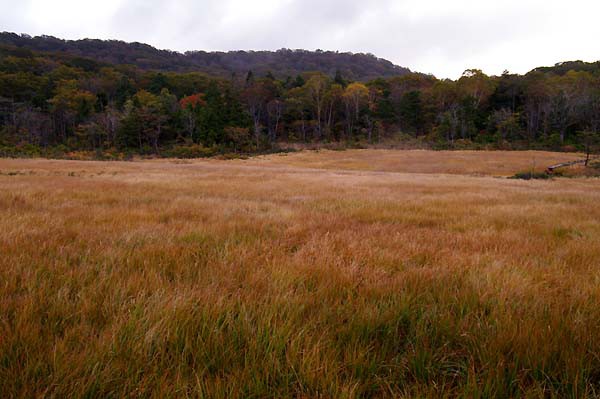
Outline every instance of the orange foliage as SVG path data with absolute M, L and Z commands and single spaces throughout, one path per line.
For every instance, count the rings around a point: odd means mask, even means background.
M 207 104 L 206 103 L 204 99 L 203 100 L 204 94 L 202 93 L 198 93 L 189 96 L 183 97 L 180 101 L 180 103 L 181 107 L 185 109 L 189 107 L 191 108 L 195 108 L 199 106 L 203 106 Z

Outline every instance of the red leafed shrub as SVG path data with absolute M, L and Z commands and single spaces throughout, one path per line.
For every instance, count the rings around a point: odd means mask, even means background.
M 189 107 L 194 109 L 199 106 L 204 106 L 206 103 L 204 99 L 203 100 L 204 94 L 202 93 L 199 93 L 184 97 L 180 100 L 180 106 L 185 109 Z

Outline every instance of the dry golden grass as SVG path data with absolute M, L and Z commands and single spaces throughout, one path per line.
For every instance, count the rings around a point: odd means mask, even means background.
M 0 160 L 0 391 L 2 397 L 514 397 L 594 397 L 600 391 L 600 179 L 558 179 L 550 181 L 521 181 L 492 177 L 351 171 L 365 164 L 365 169 L 407 171 L 404 157 L 414 157 L 414 152 L 354 152 L 354 159 L 338 158 L 352 153 L 321 152 L 245 161 L 197 161 L 93 162 L 33 160 Z M 420 164 L 418 172 L 512 174 L 524 167 L 508 164 L 517 158 L 528 164 L 526 153 L 468 153 L 463 163 L 451 161 L 452 153 L 418 153 L 435 165 Z M 538 154 L 541 166 L 565 159 L 563 154 Z M 341 170 L 316 170 L 317 165 Z
M 257 158 L 263 160 L 268 160 L 271 164 L 328 169 L 339 169 L 392 172 L 478 175 L 488 175 L 509 176 L 519 171 L 544 171 L 548 166 L 558 163 L 581 159 L 583 154 L 567 153 L 558 153 L 539 151 L 490 151 L 486 152 L 478 151 L 434 151 L 418 150 L 398 151 L 365 149 L 361 150 L 333 151 L 326 150 L 318 151 L 307 151 L 295 153 L 271 155 Z

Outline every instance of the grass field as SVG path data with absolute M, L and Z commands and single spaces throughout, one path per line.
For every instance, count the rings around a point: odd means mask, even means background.
M 591 178 L 524 181 L 499 177 L 572 159 L 574 155 L 546 153 L 387 151 L 368 150 L 337 152 L 306 152 L 241 160 L 102 162 L 0 159 L 0 397 L 205 397 L 209 398 L 516 397 L 592 397 L 600 395 L 600 180 Z
M 532 171 L 543 172 L 546 167 L 558 163 L 581 159 L 585 155 L 569 153 L 557 153 L 537 151 L 491 151 L 487 152 L 469 151 L 426 151 L 422 150 L 402 151 L 368 150 L 338 151 L 307 151 L 282 155 L 258 157 L 259 162 L 266 159 L 272 164 L 325 169 L 364 171 L 452 174 L 510 176 L 520 171 Z

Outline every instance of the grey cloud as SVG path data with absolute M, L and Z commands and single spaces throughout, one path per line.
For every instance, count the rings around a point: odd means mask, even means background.
M 508 59 L 496 60 L 497 49 L 513 47 L 522 54 L 525 41 L 535 38 L 540 47 L 552 52 L 556 57 L 569 52 L 550 41 L 558 39 L 552 25 L 561 15 L 556 15 L 562 3 L 557 0 L 523 2 L 508 0 L 503 2 L 455 0 L 450 8 L 445 0 L 422 0 L 429 6 L 424 12 L 406 13 L 422 3 L 415 0 L 285 0 L 277 1 L 257 0 L 253 2 L 238 0 L 170 0 L 123 0 L 107 21 L 99 21 L 98 36 L 133 41 L 146 42 L 157 47 L 179 50 L 217 50 L 298 48 L 370 52 L 403 66 L 454 78 L 461 68 L 478 67 L 469 63 L 483 58 L 495 72 L 516 65 L 523 65 L 523 60 Z M 36 0 L 0 0 L 3 12 L 0 16 L 1 29 L 51 35 L 71 34 L 78 28 L 61 26 L 57 21 L 55 31 L 43 32 L 32 31 L 37 27 L 25 15 L 28 6 Z M 582 16 L 593 11 L 585 8 L 578 11 Z M 571 30 L 564 26 L 561 35 L 567 36 Z M 591 40 L 597 30 L 588 37 L 575 40 Z M 535 59 L 530 59 L 531 67 L 537 66 Z M 571 24 L 576 24 L 578 19 L 571 16 Z M 239 13 L 249 7 L 249 15 Z M 50 14 L 45 20 L 53 21 Z M 570 10 L 578 10 L 574 4 Z

